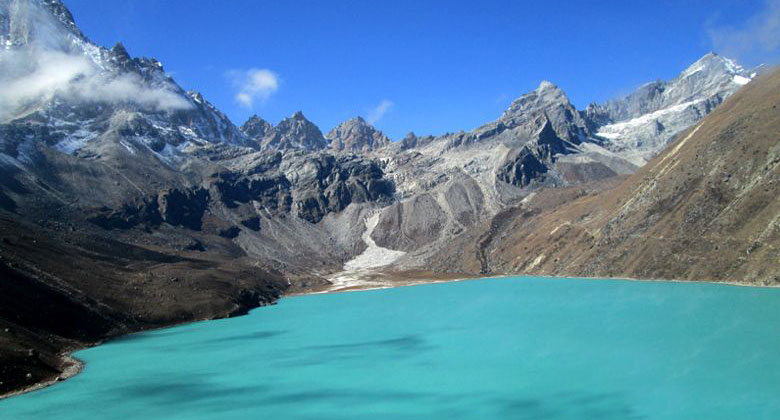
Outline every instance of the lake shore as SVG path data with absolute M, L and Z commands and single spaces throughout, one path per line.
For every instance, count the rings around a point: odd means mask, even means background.
M 597 281 L 665 282 L 666 283 L 702 283 L 743 287 L 772 288 L 780 288 L 780 284 L 772 284 L 766 285 L 746 282 L 703 280 L 686 280 L 646 279 L 623 277 L 597 277 L 579 276 L 575 277 L 521 274 L 505 274 L 489 276 L 470 275 L 462 273 L 437 273 L 417 270 L 396 272 L 379 270 L 369 271 L 361 270 L 360 275 L 350 276 L 335 287 L 317 287 L 309 290 L 290 293 L 282 297 L 288 297 L 323 294 L 355 292 L 424 285 L 478 280 L 501 279 L 516 277 L 536 277 L 552 279 L 579 279 Z M 52 379 L 32 384 L 23 388 L 4 394 L 0 394 L 0 400 L 24 394 L 42 389 L 64 381 L 80 373 L 85 368 L 85 363 L 73 356 L 75 352 L 106 343 L 103 341 L 75 349 L 61 355 L 66 367 L 60 375 Z M 111 338 L 117 339 L 135 334 L 221 318 L 212 318 L 183 322 L 129 333 Z
M 745 287 L 770 288 L 780 288 L 780 283 L 774 284 L 758 284 L 750 282 L 707 280 L 689 280 L 649 279 L 626 277 L 588 276 L 561 276 L 534 274 L 508 274 L 486 275 L 472 275 L 461 273 L 439 273 L 423 271 L 406 271 L 398 272 L 377 270 L 377 271 L 364 271 L 352 274 L 339 273 L 340 282 L 332 287 L 323 287 L 303 292 L 292 293 L 286 296 L 298 296 L 312 294 L 336 293 L 375 290 L 429 284 L 489 279 L 496 279 L 518 277 L 536 277 L 552 279 L 573 279 L 615 281 L 650 282 L 683 283 L 701 283 Z
M 78 374 L 83 370 L 85 363 L 77 358 L 73 357 L 73 353 L 84 348 L 78 348 L 63 354 L 61 356 L 66 366 L 60 375 L 52 379 L 38 382 L 15 391 L 0 395 L 0 400 L 39 390 L 48 387 L 66 380 Z M 94 344 L 99 345 L 100 343 Z

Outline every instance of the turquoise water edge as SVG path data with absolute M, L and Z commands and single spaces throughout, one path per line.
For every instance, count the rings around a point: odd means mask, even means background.
M 42 390 L 0 401 L 0 419 L 133 419 L 362 418 L 677 419 L 780 419 L 780 290 L 697 283 L 649 282 L 518 277 L 479 280 L 370 291 L 284 298 L 275 306 L 257 309 L 244 317 L 204 322 L 134 335 L 74 354 L 87 363 L 82 373 L 64 382 Z

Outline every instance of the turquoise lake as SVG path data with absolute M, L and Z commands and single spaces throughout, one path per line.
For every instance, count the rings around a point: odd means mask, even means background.
M 642 282 L 518 277 L 480 280 L 350 293 L 291 297 L 243 317 L 198 323 L 135 335 L 76 353 L 87 364 L 83 373 L 51 388 L 0 401 L 0 419 L 239 419 L 286 418 L 319 419 L 377 418 L 656 419 L 780 419 L 780 290 L 695 283 Z

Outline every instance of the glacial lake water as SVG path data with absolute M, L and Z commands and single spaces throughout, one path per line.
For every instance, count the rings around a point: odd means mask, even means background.
M 135 335 L 76 353 L 87 364 L 84 372 L 60 384 L 36 392 L 0 401 L 1 419 L 297 419 L 404 418 L 635 419 L 780 419 L 780 290 L 708 284 L 536 278 L 525 277 L 481 280 L 351 293 L 291 297 L 244 317 L 198 323 Z

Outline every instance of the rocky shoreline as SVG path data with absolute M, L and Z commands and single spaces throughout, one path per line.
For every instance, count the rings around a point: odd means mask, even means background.
M 67 364 L 67 366 L 60 375 L 48 380 L 45 380 L 22 388 L 18 390 L 9 392 L 4 394 L 0 394 L 0 400 L 13 397 L 45 388 L 66 380 L 80 373 L 83 369 L 85 365 L 82 361 L 72 356 L 72 353 L 79 350 L 90 347 L 89 345 L 87 347 L 75 349 L 68 353 L 61 355 L 63 362 Z M 97 343 L 93 345 L 98 345 L 102 343 Z

